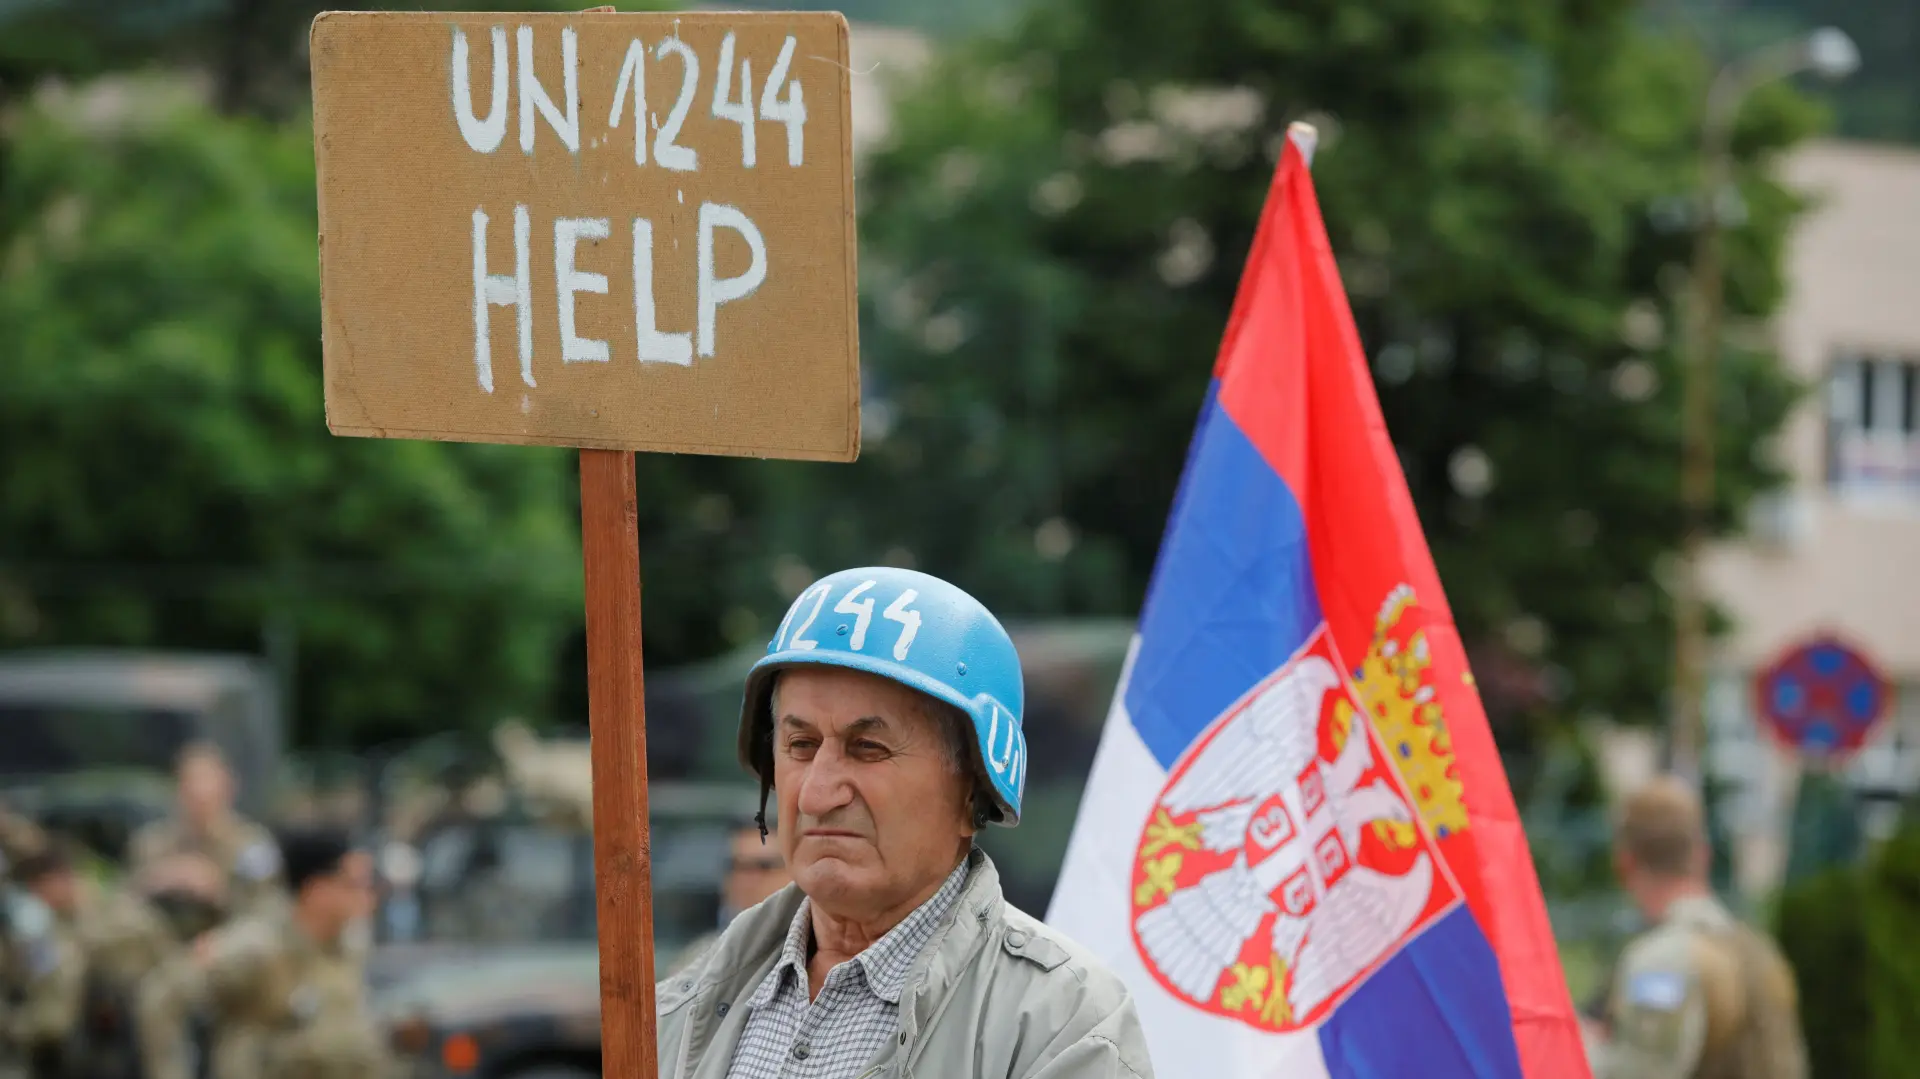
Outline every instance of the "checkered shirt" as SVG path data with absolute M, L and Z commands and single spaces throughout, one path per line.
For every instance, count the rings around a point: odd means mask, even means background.
M 780 959 L 748 1000 L 750 1012 L 731 1061 L 727 1079 L 855 1079 L 897 1033 L 899 1003 L 914 964 L 960 896 L 969 870 L 964 859 L 932 897 L 864 951 L 830 970 L 816 999 L 808 1000 L 807 959 L 811 935 L 810 900 L 803 901 L 791 925 Z

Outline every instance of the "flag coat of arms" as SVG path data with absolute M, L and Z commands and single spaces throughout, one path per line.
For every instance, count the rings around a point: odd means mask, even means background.
M 1047 920 L 1102 956 L 1132 987 L 1160 1079 L 1466 1079 L 1583 1079 L 1588 1067 L 1522 826 L 1397 459 L 1387 434 L 1300 147 L 1289 138 L 1271 187 L 1192 444 L 1139 624 L 1102 738 Z

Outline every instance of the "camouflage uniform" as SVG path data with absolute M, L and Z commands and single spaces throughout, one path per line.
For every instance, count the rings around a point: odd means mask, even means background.
M 1808 1066 L 1800 1029 L 1792 971 L 1770 940 L 1742 924 L 1714 898 L 1699 895 L 1675 902 L 1662 922 L 1630 943 L 1620 958 L 1607 1009 L 1608 1039 L 1595 1049 L 1595 1079 L 1806 1079 Z
M 187 1018 L 197 1008 L 204 1009 L 213 1030 L 211 1072 L 213 1079 L 365 1079 L 396 1073 L 365 1004 L 363 975 L 358 957 L 340 945 L 325 948 L 312 942 L 284 911 L 241 919 L 219 930 L 208 940 L 204 955 L 168 963 L 141 989 L 141 1030 L 151 1077 L 169 1079 L 192 1074 L 191 1055 L 182 1051 Z
M 85 952 L 87 970 L 86 991 L 88 1024 L 76 1063 L 76 1072 L 93 1078 L 138 1075 L 139 1048 L 135 1037 L 135 1005 L 140 984 L 147 975 L 184 951 L 183 934 L 160 910 L 137 894 L 122 891 L 110 893 L 84 909 L 78 923 L 80 943 Z
M 230 904 L 234 912 L 263 911 L 265 905 L 285 896 L 280 884 L 281 864 L 279 849 L 272 836 L 259 825 L 236 814 L 204 836 L 196 833 L 175 817 L 153 822 L 138 830 L 130 844 L 131 869 L 137 874 L 169 854 L 198 853 L 210 859 L 227 874 Z
M 55 916 L 42 902 L 16 889 L 5 896 L 7 930 L 4 945 L 0 945 L 0 984 L 4 984 L 7 1008 L 0 1031 L 0 1077 L 31 1075 L 36 1061 L 63 1060 L 78 1027 L 85 972 L 83 956 L 71 926 Z
M 5 806 L 0 804 L 0 872 L 4 872 L 14 863 L 44 847 L 46 842 L 45 834 L 34 822 Z

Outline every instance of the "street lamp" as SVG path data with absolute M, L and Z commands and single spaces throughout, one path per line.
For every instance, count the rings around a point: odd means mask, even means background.
M 1682 513 L 1681 570 L 1675 596 L 1675 693 L 1670 746 L 1672 771 L 1696 785 L 1700 783 L 1707 648 L 1702 557 L 1708 534 L 1714 480 L 1715 394 L 1723 312 L 1722 231 L 1732 197 L 1730 135 L 1741 104 L 1759 86 L 1808 71 L 1829 80 L 1843 79 L 1859 68 L 1859 51 L 1843 30 L 1826 26 L 1801 38 L 1771 46 L 1729 63 L 1718 72 L 1709 87 L 1701 130 L 1701 154 L 1704 179 L 1700 226 L 1696 234 L 1691 277 L 1692 298 L 1683 368 L 1681 509 Z

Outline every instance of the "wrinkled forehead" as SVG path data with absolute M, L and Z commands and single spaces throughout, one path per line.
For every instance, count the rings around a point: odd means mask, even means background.
M 865 672 L 835 667 L 796 667 L 779 672 L 771 682 L 771 710 L 775 729 L 803 727 L 826 733 L 843 732 L 857 727 L 908 734 L 922 733 L 934 727 L 929 698 L 900 683 Z

